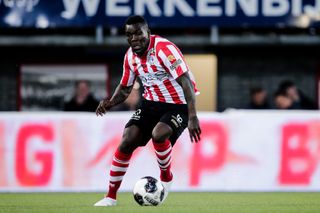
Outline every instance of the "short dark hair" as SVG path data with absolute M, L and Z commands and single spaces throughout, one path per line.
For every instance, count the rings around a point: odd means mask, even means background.
M 286 81 L 282 81 L 279 86 L 278 90 L 283 91 L 281 92 L 286 92 L 287 89 L 296 85 L 295 84 L 294 82 L 289 80 L 284 80 Z
M 250 88 L 250 95 L 252 96 L 258 93 L 260 93 L 266 90 L 262 89 L 264 88 L 258 87 L 252 87 L 254 88 Z
M 147 25 L 147 23 L 143 16 L 138 15 L 134 15 L 129 17 L 128 17 L 125 23 L 125 25 L 141 24 Z
M 274 98 L 278 97 L 279 96 L 286 96 L 287 97 L 286 93 L 282 90 L 280 90 L 278 89 L 274 94 Z
M 78 85 L 82 83 L 88 84 L 87 85 L 89 88 L 91 85 L 90 81 L 82 79 L 80 80 L 76 80 L 74 84 L 75 88 L 76 87 L 80 86 Z

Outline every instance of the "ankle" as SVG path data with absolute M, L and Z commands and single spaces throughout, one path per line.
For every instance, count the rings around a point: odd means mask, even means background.
M 115 200 L 116 200 L 116 196 L 117 198 L 116 194 L 110 193 L 109 193 L 104 197 L 109 198 Z
M 116 199 L 108 196 L 109 195 L 105 195 L 105 199 L 106 197 L 108 199 L 116 202 Z
M 105 197 L 108 198 L 112 198 L 110 199 L 116 200 L 117 196 L 117 194 L 118 188 L 109 187 L 109 190 Z
M 172 171 L 161 171 L 160 180 L 164 182 L 168 182 L 172 181 L 173 177 L 172 173 L 170 172 Z

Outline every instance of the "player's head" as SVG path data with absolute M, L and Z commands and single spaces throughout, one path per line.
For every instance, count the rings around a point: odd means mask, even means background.
M 142 16 L 134 15 L 135 16 L 131 16 L 126 20 L 125 25 L 125 31 L 127 39 L 128 42 L 134 52 L 139 55 L 143 54 L 147 49 L 149 44 L 150 32 L 148 25 L 144 18 Z

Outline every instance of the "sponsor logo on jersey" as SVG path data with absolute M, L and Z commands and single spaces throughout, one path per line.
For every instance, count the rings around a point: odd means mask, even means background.
M 169 74 L 167 72 L 161 71 L 159 71 L 154 74 L 157 80 L 162 81 L 163 81 L 169 78 Z
M 175 70 L 182 62 L 182 61 L 183 60 L 179 59 L 175 61 L 170 67 L 171 70 Z
M 169 79 L 169 74 L 167 72 L 161 71 L 157 71 L 159 72 L 151 73 L 146 73 L 143 75 L 141 75 L 139 76 L 141 80 L 144 84 L 149 84 L 149 85 L 153 84 L 154 81 L 164 81 L 168 79 Z

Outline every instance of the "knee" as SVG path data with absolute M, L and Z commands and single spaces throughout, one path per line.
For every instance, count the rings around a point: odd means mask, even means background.
M 122 153 L 126 153 L 129 154 L 133 153 L 133 151 L 137 148 L 132 141 L 128 140 L 129 139 L 124 138 L 121 142 L 118 148 L 120 152 L 121 151 Z
M 118 148 L 121 152 L 130 154 L 131 153 L 139 146 L 138 143 L 141 139 L 138 128 L 134 126 L 133 126 L 126 128 L 124 131 L 120 145 L 119 144 Z
M 169 139 L 169 138 L 172 133 L 172 131 L 159 131 L 158 129 L 154 129 L 152 132 L 152 141 L 156 143 L 161 143 L 168 139 Z
M 160 134 L 156 132 L 153 132 L 152 135 L 152 140 L 153 142 L 160 143 L 166 140 L 168 138 L 166 137 L 165 136 Z

